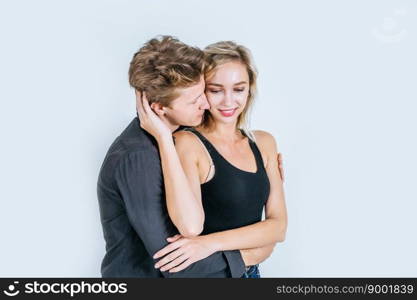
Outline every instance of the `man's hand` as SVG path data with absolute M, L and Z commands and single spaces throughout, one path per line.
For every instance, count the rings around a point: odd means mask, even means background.
M 166 138 L 171 138 L 172 134 L 171 130 L 169 128 L 152 109 L 150 106 L 145 93 L 141 93 L 136 90 L 136 106 L 138 113 L 141 127 L 148 132 L 158 140 Z
M 277 156 L 279 171 L 282 182 L 284 182 L 284 175 L 283 160 L 281 152 L 280 154 L 279 152 Z
M 155 268 L 160 268 L 161 271 L 177 272 L 183 270 L 195 262 L 205 258 L 217 251 L 213 245 L 206 236 L 198 236 L 190 238 L 186 238 L 178 234 L 167 239 L 171 243 L 157 252 L 153 257 L 155 259 L 162 257 L 155 265 Z

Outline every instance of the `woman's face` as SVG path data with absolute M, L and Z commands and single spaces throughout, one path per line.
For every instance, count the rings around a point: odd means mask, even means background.
M 246 66 L 239 62 L 228 62 L 216 67 L 213 74 L 208 78 L 206 78 L 206 96 L 210 106 L 210 112 L 215 122 L 228 123 L 236 123 L 238 117 L 245 107 L 249 93 L 249 78 Z

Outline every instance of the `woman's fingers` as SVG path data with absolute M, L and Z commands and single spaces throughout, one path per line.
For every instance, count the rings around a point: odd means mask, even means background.
M 144 117 L 144 111 L 143 104 L 142 100 L 143 100 L 142 94 L 145 94 L 139 91 L 136 91 L 136 106 L 139 116 L 140 117 Z
M 184 254 L 182 254 L 171 262 L 163 266 L 160 270 L 163 271 L 167 271 L 179 265 L 188 259 L 188 257 Z
M 162 249 L 155 253 L 153 257 L 155 259 L 164 256 L 169 253 L 175 250 L 180 247 L 183 243 L 180 242 L 184 240 L 179 240 L 177 241 L 172 243 L 166 246 Z
M 144 91 L 142 94 L 143 101 L 144 100 L 149 103 L 147 97 L 146 93 Z
M 169 270 L 170 273 L 178 272 L 183 270 L 192 264 L 194 262 L 191 258 L 189 259 L 188 259 L 181 264 Z
M 145 113 L 149 113 L 153 112 L 150 106 L 145 93 L 143 93 L 142 100 L 143 108 L 145 112 Z
M 284 174 L 283 161 L 282 154 L 280 153 L 278 153 L 277 158 L 278 162 L 278 166 L 281 178 L 281 179 L 284 183 L 285 178 Z
M 178 250 L 172 252 L 164 257 L 155 264 L 155 268 L 159 268 L 163 266 L 164 266 L 172 261 L 181 255 L 184 254 L 184 250 L 180 249 L 176 249 Z
M 169 237 L 168 236 L 167 241 L 171 243 L 176 241 L 177 240 L 182 237 L 181 234 L 176 234 L 175 236 Z

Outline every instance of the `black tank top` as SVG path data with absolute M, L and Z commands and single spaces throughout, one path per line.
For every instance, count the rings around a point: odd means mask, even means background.
M 265 170 L 260 151 L 254 142 L 248 138 L 249 144 L 256 161 L 257 171 L 254 173 L 245 171 L 238 168 L 229 163 L 201 133 L 193 128 L 186 128 L 184 130 L 193 132 L 202 142 L 208 151 L 214 164 L 215 170 L 213 178 L 201 185 L 202 201 L 205 213 L 205 219 L 204 228 L 202 234 L 207 234 L 219 231 L 232 229 L 252 224 L 261 221 L 263 208 L 268 198 L 270 189 L 269 180 Z M 246 136 L 243 131 L 242 134 Z

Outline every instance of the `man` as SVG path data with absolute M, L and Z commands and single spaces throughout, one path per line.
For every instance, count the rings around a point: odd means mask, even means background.
M 184 270 L 176 273 L 162 272 L 154 267 L 156 261 L 151 257 L 168 244 L 167 239 L 179 233 L 192 236 L 193 232 L 184 231 L 187 224 L 174 226 L 168 214 L 164 193 L 163 176 L 157 142 L 153 136 L 141 128 L 138 118 L 135 118 L 113 143 L 106 156 L 100 171 L 97 188 L 102 226 L 106 243 L 106 253 L 101 266 L 102 277 L 241 277 L 245 270 L 245 265 L 240 250 L 217 252 L 202 260 L 195 262 Z M 129 72 L 129 81 L 139 97 L 144 91 L 152 108 L 173 133 L 180 125 L 195 126 L 200 123 L 204 110 L 209 107 L 204 94 L 203 65 L 203 52 L 199 49 L 191 47 L 169 36 L 148 41 L 135 55 L 131 62 Z

